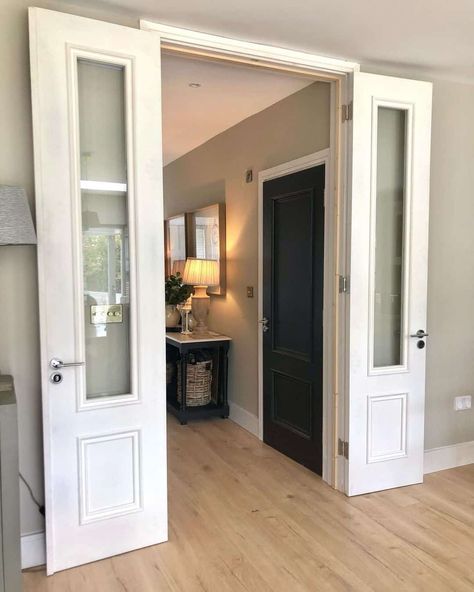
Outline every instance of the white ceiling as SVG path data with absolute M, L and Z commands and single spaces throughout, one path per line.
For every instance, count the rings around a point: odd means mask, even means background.
M 162 60 L 163 100 L 163 148 L 165 165 L 205 142 L 230 127 L 312 83 L 311 79 L 293 77 L 259 69 L 185 58 L 176 56 L 164 55 Z M 198 83 L 202 85 L 198 88 L 190 88 L 189 83 Z
M 466 81 L 474 81 L 474 0 L 468 0 L 226 0 L 222 2 L 211 0 L 95 0 L 94 5 L 112 5 L 138 17 L 149 18 L 165 23 L 218 34 L 353 60 L 373 69 L 395 70 L 401 72 Z

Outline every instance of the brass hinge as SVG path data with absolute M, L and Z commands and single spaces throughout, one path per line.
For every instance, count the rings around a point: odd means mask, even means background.
M 342 105 L 341 112 L 342 110 L 342 122 L 344 122 L 349 121 L 353 119 L 353 103 L 352 101 L 346 105 Z
M 339 293 L 345 294 L 349 293 L 349 278 L 350 277 L 346 276 L 339 275 Z
M 338 441 L 338 456 L 344 456 L 348 461 L 349 455 L 349 443 L 339 438 Z

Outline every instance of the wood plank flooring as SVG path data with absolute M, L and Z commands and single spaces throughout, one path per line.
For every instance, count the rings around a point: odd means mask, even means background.
M 263 444 L 231 421 L 219 419 L 182 426 L 169 419 L 169 542 L 46 577 L 43 569 L 28 572 L 23 575 L 25 592 L 321 592 L 325 591 L 428 592 L 449 591 L 474 592 L 474 464 L 426 476 L 424 484 L 350 499 L 328 487 L 319 477 Z

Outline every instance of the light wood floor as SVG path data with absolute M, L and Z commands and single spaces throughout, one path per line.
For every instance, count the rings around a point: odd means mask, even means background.
M 170 539 L 167 543 L 60 573 L 47 579 L 42 569 L 24 574 L 25 592 L 155 592 L 180 591 L 245 592 L 394 591 L 474 591 L 474 465 L 428 475 L 424 484 L 350 499 L 328 487 L 317 476 L 266 446 L 229 420 L 218 420 L 181 426 L 170 418 L 169 437 Z

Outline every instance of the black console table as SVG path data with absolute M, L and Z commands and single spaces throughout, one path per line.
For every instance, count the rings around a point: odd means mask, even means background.
M 229 417 L 229 409 L 227 392 L 228 372 L 228 354 L 231 338 L 227 336 L 211 332 L 201 336 L 186 335 L 168 332 L 166 336 L 166 362 L 177 363 L 177 370 L 181 375 L 181 382 L 183 395 L 178 402 L 176 372 L 173 378 L 167 386 L 167 408 L 170 413 L 177 417 L 182 425 L 186 424 L 188 419 L 218 416 L 225 418 Z M 186 404 L 187 366 L 190 355 L 193 351 L 207 349 L 212 355 L 213 364 L 212 401 L 206 405 L 191 407 Z

